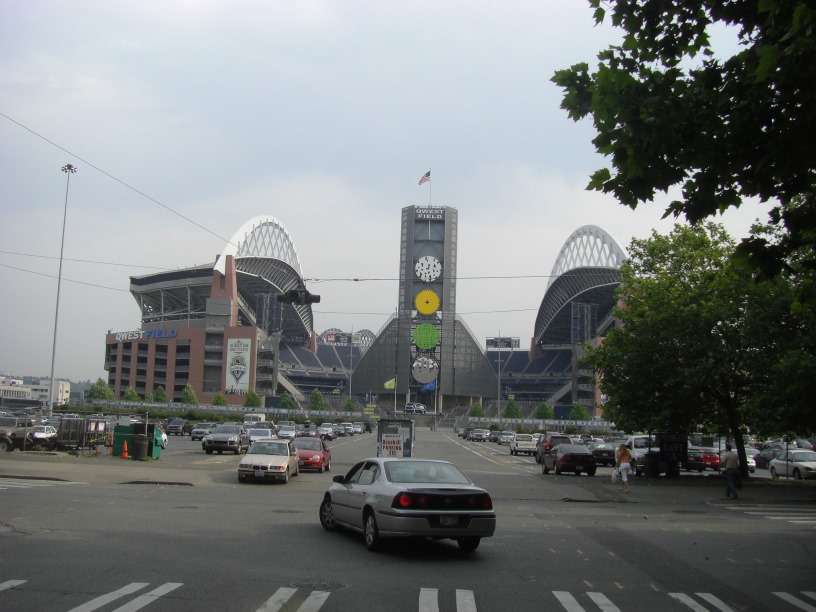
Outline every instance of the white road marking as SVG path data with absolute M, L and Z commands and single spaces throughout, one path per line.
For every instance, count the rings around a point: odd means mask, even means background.
M 689 607 L 689 608 L 698 612 L 708 612 L 706 608 L 696 602 L 690 597 L 683 593 L 668 593 L 673 598 Z
M 553 594 L 568 612 L 584 612 L 584 609 L 578 602 L 569 592 L 559 591 L 553 591 Z
M 592 592 L 588 592 L 587 594 L 598 606 L 603 612 L 620 612 L 619 608 L 612 603 L 606 596 L 600 593 Z
M 816 612 L 816 607 L 812 606 L 792 595 L 782 592 L 774 592 L 773 594 L 798 608 L 807 612 Z M 816 594 L 809 592 L 803 592 L 806 594 L 816 599 Z
M 127 604 L 116 609 L 112 612 L 135 612 L 159 598 L 181 586 L 184 583 L 166 583 L 152 591 L 141 595 Z
M 281 587 L 275 592 L 276 593 L 260 607 L 256 612 L 278 612 L 298 590 L 291 587 Z
M 733 612 L 733 610 L 718 598 L 713 595 L 709 593 L 696 593 L 696 595 L 705 601 L 713 605 L 722 612 Z
M 25 580 L 9 580 L 0 584 L 0 591 L 6 590 L 18 586 L 28 581 Z
M 439 612 L 438 601 L 438 589 L 427 588 L 423 588 L 420 590 L 419 601 L 419 612 Z
M 457 612 L 476 612 L 475 598 L 473 592 L 469 590 L 464 590 L 456 589 L 456 602 Z
M 106 605 L 111 602 L 122 597 L 133 593 L 149 585 L 149 583 L 132 583 L 118 590 L 98 597 L 84 604 L 70 610 L 69 612 L 91 612 Z

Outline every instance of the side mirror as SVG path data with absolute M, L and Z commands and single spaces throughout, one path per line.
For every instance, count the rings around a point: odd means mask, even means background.
M 332 482 L 342 483 L 340 484 L 344 483 L 345 479 L 346 478 L 342 475 L 335 475 L 332 480 L 334 481 Z

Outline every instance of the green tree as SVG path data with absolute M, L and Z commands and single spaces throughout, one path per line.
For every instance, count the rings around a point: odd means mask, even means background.
M 535 414 L 535 418 L 544 420 L 553 419 L 554 413 L 551 407 L 546 404 L 547 403 L 542 402 L 536 410 Z
M 520 410 L 515 400 L 511 398 L 508 401 L 505 407 L 503 414 L 504 418 L 511 418 L 516 419 L 521 418 Z
M 295 401 L 291 394 L 285 391 L 280 395 L 279 404 L 279 408 L 290 411 L 296 409 Z
M 217 406 L 227 406 L 228 402 L 226 396 L 220 391 L 213 396 L 212 405 Z
M 315 389 L 310 393 L 309 404 L 309 409 L 313 411 L 320 411 L 325 410 L 326 406 L 326 402 L 324 397 L 319 389 Z
M 260 407 L 262 404 L 262 399 L 253 389 L 249 389 L 245 397 L 244 406 L 247 407 Z
M 197 404 L 198 402 L 196 394 L 192 387 L 189 383 L 183 388 L 182 394 L 181 403 L 186 404 Z
M 89 399 L 96 400 L 113 400 L 115 396 L 114 392 L 102 378 L 98 378 L 96 382 L 90 388 L 87 395 Z
M 346 398 L 344 401 L 343 405 L 343 409 L 348 412 L 354 412 L 357 410 L 357 406 L 354 401 L 350 398 Z
M 483 407 L 480 403 L 476 403 L 478 404 L 473 405 L 470 410 L 468 414 L 472 417 L 485 417 L 485 412 Z
M 147 402 L 151 402 L 151 403 L 155 401 L 154 394 L 154 393 L 149 391 L 145 393 L 144 397 L 144 401 Z
M 745 466 L 741 432 L 744 425 L 750 424 L 748 401 L 757 390 L 756 376 L 773 365 L 776 351 L 768 351 L 769 334 L 760 332 L 763 324 L 779 329 L 771 319 L 785 309 L 787 284 L 780 278 L 764 281 L 754 279 L 749 269 L 733 260 L 734 244 L 720 225 L 676 226 L 668 237 L 653 233 L 649 239 L 631 241 L 630 258 L 621 268 L 622 282 L 619 293 L 624 305 L 615 311 L 622 324 L 609 332 L 601 346 L 588 349 L 587 360 L 600 375 L 600 388 L 610 398 L 604 407 L 605 416 L 626 431 L 692 431 L 699 428 L 729 434 L 735 438 Z
M 156 402 L 163 403 L 168 403 L 168 398 L 166 392 L 163 386 L 158 386 L 154 391 L 154 397 Z
M 816 261 L 816 149 L 808 144 L 816 134 L 816 64 L 815 7 L 812 0 L 789 0 L 669 2 L 662 0 L 588 0 L 598 24 L 607 19 L 623 30 L 623 43 L 600 52 L 597 69 L 593 73 L 586 62 L 556 72 L 552 80 L 565 91 L 561 105 L 575 121 L 591 115 L 597 134 L 593 141 L 597 151 L 608 158 L 612 167 L 595 171 L 587 188 L 613 194 L 621 204 L 634 208 L 675 187 L 681 188 L 681 197 L 668 205 L 665 215 L 684 216 L 691 222 L 705 220 L 750 198 L 772 203 L 770 222 L 785 230 L 775 246 L 756 238 L 745 239 L 740 249 L 751 254 L 758 265 L 775 274 L 785 266 L 786 254 L 804 248 L 811 268 Z M 732 56 L 718 58 L 709 33 L 717 27 L 737 32 L 740 44 Z
M 588 416 L 585 408 L 581 405 L 575 404 L 570 410 L 568 414 L 568 420 L 577 420 L 584 421 L 588 420 Z
M 128 386 L 123 395 L 122 394 L 122 399 L 126 401 L 141 401 L 142 399 L 135 390 L 132 386 Z

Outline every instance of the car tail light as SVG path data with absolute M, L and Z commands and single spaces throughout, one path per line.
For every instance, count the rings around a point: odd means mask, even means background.
M 393 506 L 406 509 L 413 508 L 427 508 L 429 505 L 429 499 L 427 495 L 407 492 L 402 492 L 396 496 Z

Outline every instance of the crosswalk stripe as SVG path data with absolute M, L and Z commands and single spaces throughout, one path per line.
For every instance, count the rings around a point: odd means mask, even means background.
M 0 591 L 6 590 L 24 584 L 27 580 L 10 580 L 0 584 Z
M 583 608 L 573 596 L 569 592 L 559 591 L 553 591 L 553 594 L 568 612 L 584 612 Z
M 462 590 L 456 589 L 456 602 L 457 612 L 476 612 L 475 596 L 471 590 Z
M 141 595 L 127 604 L 116 609 L 112 612 L 135 612 L 159 598 L 181 586 L 184 583 L 166 583 L 151 591 Z
M 670 596 L 675 599 L 684 604 L 693 610 L 697 612 L 707 612 L 706 608 L 699 604 L 686 594 L 682 593 L 669 593 Z
M 707 593 L 696 593 L 696 595 L 705 601 L 713 605 L 722 612 L 733 612 L 733 610 L 718 598 L 711 594 Z
M 326 591 L 312 591 L 298 610 L 301 612 L 317 612 L 322 606 L 330 595 L 330 592 Z
M 587 595 L 591 598 L 593 602 L 597 604 L 600 609 L 604 612 L 620 612 L 619 608 L 612 603 L 606 596 L 601 593 L 592 592 L 588 592 Z
M 419 602 L 419 612 L 439 612 L 438 601 L 438 589 L 424 588 L 420 589 Z
M 256 612 L 278 612 L 298 590 L 291 587 L 282 587 L 277 590 L 273 596 L 262 605 Z
M 787 593 L 781 592 L 774 592 L 773 594 L 798 608 L 807 612 L 816 612 L 816 608 L 806 603 L 794 596 Z
M 69 612 L 91 612 L 106 605 L 111 602 L 122 597 L 133 593 L 149 585 L 149 583 L 132 583 L 118 590 L 98 597 L 84 604 L 70 610 Z

